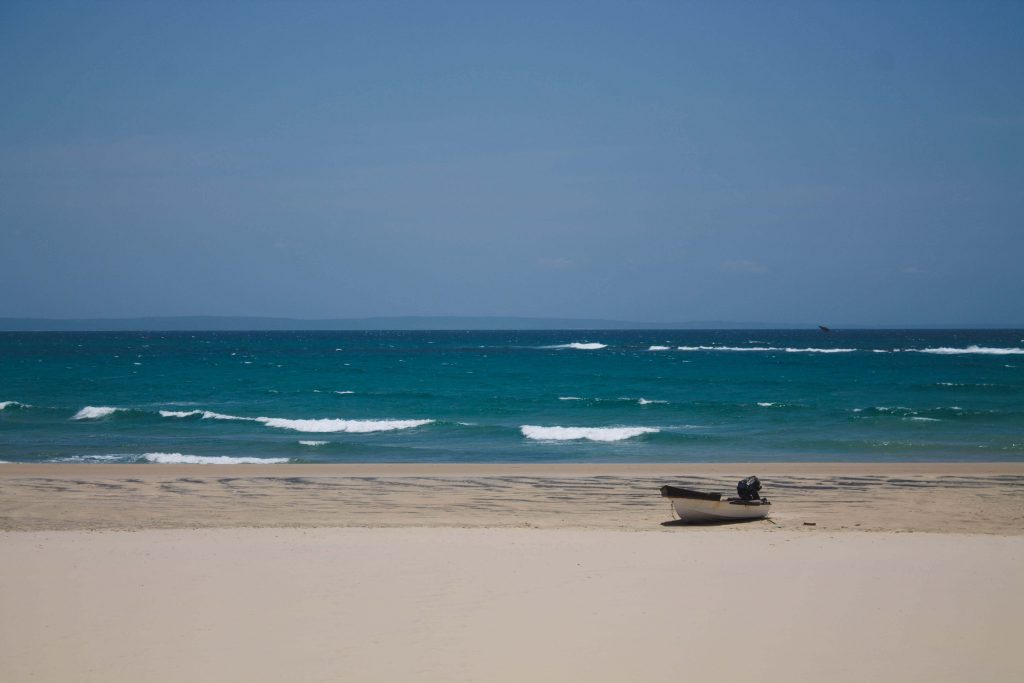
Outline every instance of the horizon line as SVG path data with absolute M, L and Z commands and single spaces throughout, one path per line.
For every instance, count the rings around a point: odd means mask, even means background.
M 621 320 L 600 318 L 578 318 L 531 316 L 424 315 L 306 318 L 276 316 L 222 315 L 175 315 L 171 316 L 81 317 L 73 318 L 19 317 L 10 316 L 0 317 L 0 331 L 8 332 L 61 331 L 358 331 L 446 331 L 468 329 L 481 331 L 538 330 L 572 329 L 577 330 L 816 330 L 820 324 L 781 322 L 713 320 L 658 322 Z M 855 323 L 830 323 L 830 331 L 855 330 L 893 330 L 916 329 L 925 330 L 1024 329 L 1023 325 L 982 323 L 956 325 L 935 323 L 894 325 L 890 323 L 873 324 Z M 189 326 L 201 322 L 219 322 L 212 327 Z M 289 323 L 314 325 L 314 327 L 283 327 Z M 161 328 L 159 323 L 179 323 L 171 327 Z M 412 326 L 418 322 L 433 323 L 423 327 Z M 247 323 L 264 323 L 249 327 L 243 327 Z M 486 326 L 488 322 L 498 324 L 493 327 Z M 376 326 L 370 323 L 389 323 Z

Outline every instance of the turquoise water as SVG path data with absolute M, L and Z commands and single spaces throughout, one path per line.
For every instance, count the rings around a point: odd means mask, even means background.
M 653 331 L 45 333 L 2 333 L 0 346 L 0 461 L 231 462 L 252 458 L 277 462 L 595 462 L 967 460 L 1024 460 L 1024 331 Z

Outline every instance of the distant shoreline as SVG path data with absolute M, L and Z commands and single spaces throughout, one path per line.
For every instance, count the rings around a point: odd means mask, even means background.
M 817 330 L 819 324 L 777 322 L 733 321 L 647 322 L 597 319 L 545 318 L 525 317 L 419 316 L 313 319 L 242 316 L 168 316 L 163 317 L 107 318 L 82 318 L 64 319 L 0 317 L 0 332 L 218 332 L 223 331 L 252 332 L 271 331 L 290 332 L 335 331 L 339 332 L 374 331 L 545 331 L 570 330 L 574 331 L 687 330 L 700 331 L 723 330 Z M 829 324 L 832 333 L 857 330 L 1010 330 L 1024 329 L 1024 325 L 990 324 L 963 326 L 935 324 L 895 326 L 889 325 Z

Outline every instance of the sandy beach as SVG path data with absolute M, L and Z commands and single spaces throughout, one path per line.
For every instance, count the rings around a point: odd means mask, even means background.
M 523 681 L 672 681 L 702 677 L 751 677 L 764 681 L 1016 681 L 1024 677 L 1024 666 L 1013 650 L 1024 628 L 1024 466 L 1014 464 L 530 465 L 135 466 L 0 465 L 0 679 L 15 681 Z M 656 486 L 666 483 L 729 491 L 741 475 L 758 473 L 777 509 L 769 522 L 695 528 L 675 523 Z

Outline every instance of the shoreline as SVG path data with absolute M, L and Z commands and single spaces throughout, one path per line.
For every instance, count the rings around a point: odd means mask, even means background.
M 1024 536 L 1024 463 L 811 463 L 627 464 L 574 463 L 570 464 L 282 464 L 274 465 L 10 464 L 0 466 L 0 531 L 127 530 L 207 528 L 422 527 L 589 529 L 674 532 L 673 512 L 658 490 L 663 483 L 731 494 L 740 478 L 756 473 L 765 485 L 762 494 L 773 502 L 770 521 L 713 528 L 729 531 L 757 528 L 808 533 L 896 531 Z
M 971 474 L 994 475 L 1024 475 L 1024 462 L 994 461 L 921 462 L 803 461 L 739 462 L 617 463 L 595 462 L 523 463 L 410 463 L 396 462 L 244 464 L 124 463 L 31 463 L 8 461 L 0 466 L 0 479 L 24 475 L 69 476 L 95 471 L 106 476 L 137 476 L 141 474 L 164 476 L 169 473 L 222 475 L 240 473 L 250 476 L 374 476 L 382 474 L 390 476 L 508 476 L 520 474 L 531 476 L 591 476 L 595 474 L 669 476 L 684 474 L 706 475 L 793 474 L 853 475 L 865 474 L 941 476 Z

